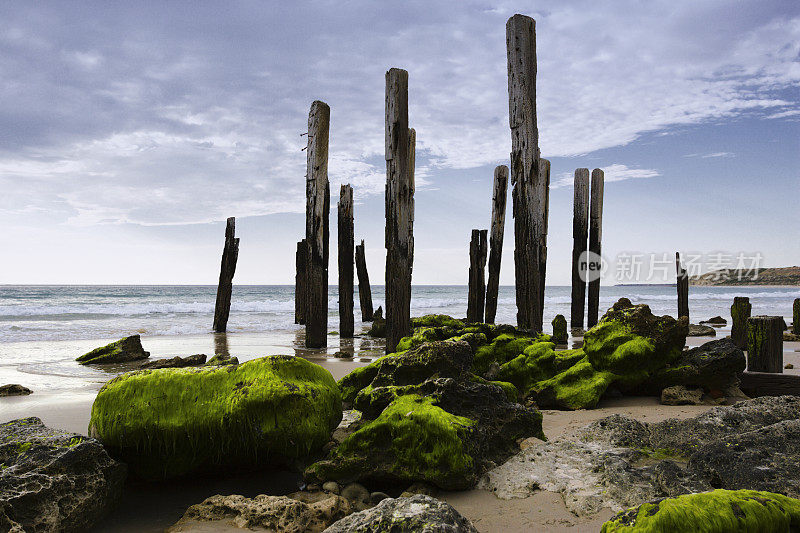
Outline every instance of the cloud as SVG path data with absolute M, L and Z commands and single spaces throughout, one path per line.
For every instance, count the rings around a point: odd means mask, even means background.
M 417 187 L 434 187 L 439 170 L 469 168 L 506 161 L 510 150 L 504 26 L 508 15 L 524 11 L 537 18 L 538 112 L 541 151 L 545 157 L 571 156 L 631 143 L 645 132 L 669 133 L 677 126 L 729 119 L 747 113 L 778 119 L 795 115 L 786 90 L 800 82 L 800 9 L 779 2 L 745 1 L 732 10 L 726 4 L 657 2 L 633 3 L 574 1 L 531 12 L 528 2 L 417 2 L 392 4 L 365 2 L 229 3 L 224 10 L 213 4 L 156 3 L 152 4 L 25 4 L 0 8 L 0 184 L 5 192 L 0 210 L 43 209 L 69 224 L 181 224 L 221 220 L 227 217 L 303 211 L 306 121 L 310 101 L 321 98 L 332 106 L 329 172 L 334 192 L 340 183 L 353 183 L 358 198 L 384 194 L 384 71 L 392 65 L 410 70 L 410 124 L 417 129 Z M 606 181 L 653 177 L 659 172 L 617 164 L 606 167 Z
M 687 158 L 692 158 L 697 157 L 706 159 L 709 158 L 725 158 L 734 157 L 736 154 L 729 152 L 722 151 L 720 152 L 715 152 L 704 154 L 698 154 L 698 153 L 683 155 Z
M 613 164 L 599 167 L 604 171 L 604 183 L 617 182 L 632 179 L 644 179 L 657 177 L 661 175 L 657 170 L 652 169 L 630 168 L 623 164 Z M 574 180 L 574 175 L 569 173 L 564 173 L 559 175 L 556 179 L 551 181 L 551 188 L 572 187 Z

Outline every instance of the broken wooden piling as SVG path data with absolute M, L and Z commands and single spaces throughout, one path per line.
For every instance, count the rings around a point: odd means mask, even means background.
M 307 265 L 308 249 L 307 239 L 303 239 L 297 243 L 296 256 L 295 296 L 295 324 L 305 324 L 305 313 L 304 309 L 306 297 L 305 290 L 305 282 Z
M 385 245 L 387 252 L 385 276 L 386 312 L 386 353 L 393 352 L 401 338 L 411 333 L 410 308 L 414 242 L 413 238 L 415 133 L 413 129 L 409 129 L 408 108 L 408 74 L 405 70 L 392 68 L 386 74 L 385 129 L 385 154 L 387 173 L 385 204 L 386 227 L 385 232 Z
M 798 298 L 793 301 L 793 333 L 796 335 L 800 335 L 800 298 Z
M 487 258 L 487 230 L 483 230 L 473 229 L 471 235 L 470 249 L 469 254 L 470 262 L 468 282 L 468 296 L 467 319 L 468 323 L 474 323 L 483 322 L 484 318 L 484 309 L 486 289 L 485 276 L 485 269 Z
M 503 243 L 507 197 L 508 167 L 503 164 L 495 168 L 494 174 L 491 227 L 489 240 L 488 277 L 486 292 L 485 322 L 491 324 L 495 323 L 499 285 L 499 280 Z
M 235 217 L 229 217 L 226 222 L 225 241 L 221 262 L 220 273 L 214 313 L 213 326 L 214 331 L 219 333 L 226 331 L 230 311 L 232 290 L 232 282 L 234 275 L 238 258 L 239 238 L 235 238 Z
M 353 337 L 354 333 L 354 234 L 353 207 L 353 188 L 349 185 L 341 185 L 338 207 L 338 293 L 339 299 L 340 337 L 347 338 Z
M 590 208 L 589 225 L 589 260 L 587 264 L 587 275 L 589 276 L 588 289 L 587 318 L 587 329 L 595 326 L 598 321 L 600 281 L 602 270 L 601 248 L 604 181 L 604 172 L 600 169 L 593 169 L 591 176 Z
M 581 262 L 587 262 L 586 253 L 587 249 L 589 210 L 589 195 L 590 177 L 588 168 L 580 168 L 575 170 L 574 177 L 573 235 L 572 266 L 571 311 L 570 323 L 572 328 L 583 328 L 586 299 L 586 270 L 582 270 Z
M 364 240 L 361 240 L 361 243 L 355 247 L 355 254 L 356 268 L 358 279 L 358 288 L 361 312 L 362 318 L 362 322 L 369 322 L 373 321 L 373 306 L 368 272 L 366 264 L 365 253 L 365 247 Z
M 309 348 L 324 348 L 327 344 L 328 288 L 330 193 L 327 173 L 330 111 L 329 106 L 322 101 L 314 101 L 311 106 L 308 122 L 307 164 L 306 185 L 306 239 L 308 246 L 305 293 L 306 297 L 305 312 L 306 326 L 305 345 Z
M 520 328 L 542 331 L 542 309 L 544 286 L 544 267 L 542 263 L 547 251 L 541 247 L 546 243 L 547 185 L 540 173 L 537 120 L 536 113 L 536 57 L 535 20 L 529 17 L 517 14 L 507 21 L 506 36 L 508 68 L 509 116 L 512 139 L 512 145 L 510 173 L 512 185 L 512 202 L 515 225 L 515 275 L 517 314 L 517 321 Z
M 749 301 L 749 297 L 734 297 L 734 301 L 731 307 L 732 326 L 731 331 L 731 339 L 737 346 L 743 350 L 747 348 L 747 321 L 751 315 L 751 305 Z
M 779 316 L 754 316 L 747 319 L 747 370 L 754 372 L 783 373 L 783 318 Z
M 688 294 L 689 280 L 686 269 L 682 265 L 679 252 L 676 252 L 675 256 L 676 266 L 676 282 L 677 294 L 678 318 L 685 317 L 689 320 L 689 309 Z

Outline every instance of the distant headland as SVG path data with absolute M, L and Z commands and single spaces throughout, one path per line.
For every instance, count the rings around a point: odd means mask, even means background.
M 792 267 L 764 268 L 748 270 L 742 269 L 727 269 L 715 270 L 699 276 L 690 276 L 690 284 L 697 286 L 740 286 L 745 285 L 800 286 L 800 266 L 790 266 Z

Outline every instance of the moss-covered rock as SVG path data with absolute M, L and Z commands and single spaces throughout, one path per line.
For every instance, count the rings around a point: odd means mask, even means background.
M 553 332 L 552 336 L 553 340 L 556 344 L 566 344 L 568 340 L 567 323 L 566 319 L 563 315 L 559 314 L 554 317 L 552 322 Z
M 239 361 L 237 357 L 233 356 L 233 357 L 228 354 L 214 354 L 205 364 L 205 366 L 217 366 L 234 365 L 238 365 Z
M 90 434 L 100 439 L 110 452 L 129 464 L 133 473 L 148 479 L 170 478 L 197 471 L 236 467 L 254 467 L 303 457 L 322 448 L 343 416 L 339 388 L 328 371 L 301 358 L 286 356 L 271 356 L 249 361 L 237 366 L 139 371 L 121 375 L 111 380 L 100 390 L 92 407 Z
M 82 364 L 100 364 L 123 363 L 145 359 L 150 356 L 149 352 L 144 351 L 141 344 L 140 336 L 137 334 L 119 340 L 102 347 L 97 348 L 77 358 L 76 361 Z
M 380 338 L 386 338 L 386 323 L 385 319 L 375 317 L 369 329 L 366 334 L 369 336 Z
M 644 504 L 620 513 L 602 526 L 602 533 L 662 533 L 679 531 L 705 533 L 736 533 L 793 531 L 800 527 L 800 500 L 769 492 L 745 490 L 732 491 L 721 489 L 703 493 L 688 494 Z

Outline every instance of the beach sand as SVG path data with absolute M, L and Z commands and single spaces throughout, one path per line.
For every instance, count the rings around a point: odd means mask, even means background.
M 263 471 L 218 478 L 196 478 L 154 485 L 148 484 L 128 483 L 121 502 L 113 514 L 94 529 L 99 532 L 151 532 L 162 531 L 176 522 L 187 507 L 215 494 L 240 494 L 250 497 L 260 494 L 284 494 L 297 490 L 302 480 L 298 473 L 279 471 Z M 591 517 L 577 517 L 567 510 L 560 495 L 542 490 L 525 499 L 501 500 L 483 489 L 459 492 L 443 492 L 437 496 L 448 502 L 471 521 L 481 532 L 550 531 L 599 531 L 601 524 L 614 514 L 608 508 Z M 92 380 L 78 380 L 78 385 L 69 389 L 41 390 L 29 396 L 0 399 L 0 421 L 37 415 L 49 426 L 86 434 L 92 402 L 104 379 Z M 670 418 L 688 418 L 706 411 L 711 405 L 691 406 L 662 406 L 655 397 L 625 397 L 605 400 L 595 409 L 572 412 L 548 410 L 543 411 L 543 429 L 550 439 L 566 434 L 588 423 L 612 414 L 624 414 L 650 423 Z M 253 358 L 271 353 L 292 353 L 306 357 L 328 369 L 337 380 L 358 366 L 362 366 L 381 352 L 374 340 L 365 339 L 363 349 L 371 356 L 358 359 L 333 357 L 332 353 L 342 348 L 337 344 L 325 353 L 307 352 L 301 348 L 272 345 L 260 335 L 244 335 L 239 337 L 232 336 L 230 351 L 232 355 L 251 353 Z M 147 338 L 146 347 L 163 358 L 206 351 L 214 353 L 207 336 L 175 338 Z M 795 368 L 784 372 L 800 375 L 800 342 L 784 342 L 784 363 L 792 363 Z M 192 531 L 242 531 L 223 521 L 198 525 Z M 708 337 L 692 337 L 687 339 L 688 346 L 697 346 L 713 339 Z M 359 350 L 361 340 L 356 338 L 354 349 Z

